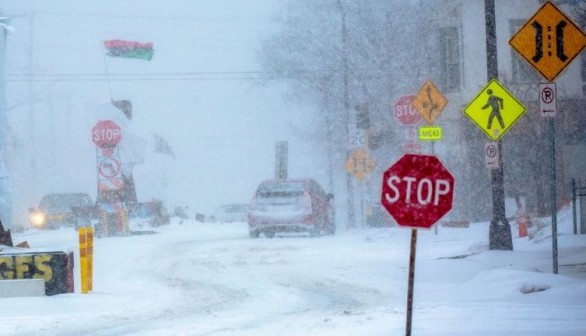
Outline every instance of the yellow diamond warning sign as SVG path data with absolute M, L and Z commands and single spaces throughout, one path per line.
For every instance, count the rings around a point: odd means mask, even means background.
M 586 37 L 583 32 L 554 5 L 550 2 L 546 2 L 536 13 L 511 39 L 509 43 L 513 48 L 545 77 L 548 81 L 553 81 L 564 68 L 579 54 L 586 44 Z
M 412 103 L 415 108 L 427 122 L 428 124 L 432 124 L 441 112 L 446 106 L 448 102 L 447 99 L 432 82 L 428 80 L 422 87 Z
M 375 162 L 370 156 L 367 152 L 362 149 L 356 149 L 351 155 L 346 162 L 345 167 L 347 171 L 351 173 L 361 182 L 375 167 Z
M 526 111 L 525 107 L 496 80 L 492 79 L 487 85 L 469 104 L 464 110 L 464 114 L 480 127 L 487 135 L 492 140 L 497 141 Z

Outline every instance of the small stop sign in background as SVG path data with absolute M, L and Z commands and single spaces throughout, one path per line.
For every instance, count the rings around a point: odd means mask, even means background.
M 452 209 L 454 189 L 454 178 L 437 157 L 429 155 L 406 154 L 385 171 L 383 177 L 381 203 L 399 225 L 416 228 L 429 228 Z
M 404 95 L 399 98 L 395 103 L 394 108 L 394 117 L 403 125 L 408 126 L 412 126 L 417 124 L 422 118 L 420 113 L 414 108 L 412 104 L 416 97 L 415 95 Z
M 115 146 L 120 142 L 121 138 L 121 130 L 119 126 L 114 122 L 110 120 L 101 120 L 96 123 L 92 130 L 92 140 L 98 147 L 103 148 L 111 148 Z

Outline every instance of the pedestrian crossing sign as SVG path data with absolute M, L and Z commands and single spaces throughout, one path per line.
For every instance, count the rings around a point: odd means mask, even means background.
M 525 107 L 510 93 L 506 89 L 506 88 L 495 79 L 492 79 L 464 109 L 464 114 L 482 130 L 488 137 L 494 141 L 498 141 L 516 122 L 526 111 Z

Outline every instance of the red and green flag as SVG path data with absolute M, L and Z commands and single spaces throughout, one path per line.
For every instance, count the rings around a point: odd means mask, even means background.
M 151 60 L 154 54 L 153 43 L 142 43 L 134 41 L 114 40 L 105 40 L 104 45 L 108 56 L 114 57 L 135 58 L 147 60 Z

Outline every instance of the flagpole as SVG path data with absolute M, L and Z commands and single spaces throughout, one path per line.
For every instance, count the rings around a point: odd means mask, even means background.
M 111 101 L 113 101 L 113 97 L 111 83 L 110 81 L 108 68 L 106 58 L 106 53 L 104 49 L 102 53 L 104 65 L 105 69 L 106 79 L 109 91 L 109 96 L 110 94 Z M 100 41 L 103 43 L 101 43 L 102 47 L 101 47 L 102 49 L 104 45 L 104 41 Z

